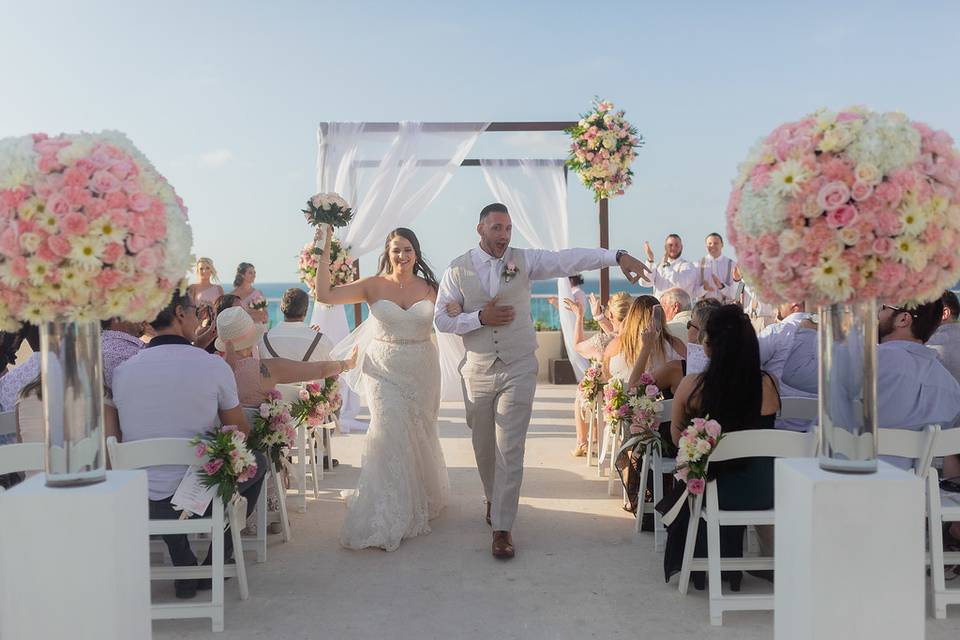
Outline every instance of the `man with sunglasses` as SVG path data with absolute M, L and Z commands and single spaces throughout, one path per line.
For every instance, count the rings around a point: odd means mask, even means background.
M 929 424 L 940 424 L 943 429 L 954 427 L 960 414 L 960 385 L 938 360 L 936 352 L 925 344 L 940 324 L 943 312 L 943 302 L 939 299 L 913 308 L 898 305 L 882 304 L 878 311 L 877 389 L 879 427 L 918 430 Z M 818 359 L 816 331 L 801 329 L 796 335 L 793 347 L 783 368 L 783 383 L 805 390 L 816 392 Z M 944 460 L 944 477 L 960 475 L 960 462 L 954 457 Z M 902 458 L 884 456 L 884 460 L 902 468 L 909 468 L 912 461 Z
M 816 394 L 795 388 L 786 383 L 782 379 L 785 364 L 792 348 L 796 333 L 801 324 L 810 320 L 812 314 L 806 312 L 804 301 L 783 303 L 777 309 L 778 322 L 765 327 L 758 335 L 761 369 L 776 377 L 780 382 L 780 397 L 816 398 Z M 803 432 L 808 430 L 812 423 L 808 420 L 787 419 L 777 418 L 775 428 Z

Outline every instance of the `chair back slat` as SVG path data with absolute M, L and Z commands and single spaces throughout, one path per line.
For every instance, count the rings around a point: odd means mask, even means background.
M 878 455 L 897 456 L 922 461 L 926 459 L 934 442 L 936 432 L 940 430 L 940 425 L 928 425 L 921 431 L 914 431 L 905 429 L 883 428 L 878 430 Z
M 817 433 L 815 429 L 805 433 L 801 433 L 771 429 L 753 429 L 726 433 L 709 457 L 711 463 L 750 457 L 811 457 L 815 454 L 817 442 Z
M 934 439 L 934 441 L 931 452 L 933 457 L 937 458 L 960 453 L 960 427 L 946 428 L 941 428 Z
M 299 391 L 301 387 L 299 384 L 277 384 L 276 389 L 281 393 L 283 401 L 292 403 L 299 401 Z
M 188 466 L 204 461 L 196 456 L 195 448 L 187 438 L 161 438 L 147 439 L 121 443 L 111 436 L 107 441 L 107 447 L 113 469 L 140 469 L 146 467 L 164 465 L 183 465 Z
M 671 420 L 673 399 L 661 400 L 662 407 L 660 413 L 660 422 L 667 422 Z
M 15 434 L 17 429 L 16 416 L 16 411 L 7 411 L 5 412 L 0 412 L 0 437 Z
M 30 471 L 43 471 L 45 467 L 43 443 L 33 442 L 29 443 L 11 444 L 0 446 L 0 475 Z
M 809 420 L 818 421 L 818 398 L 788 397 L 781 397 L 781 407 L 777 417 L 784 419 Z

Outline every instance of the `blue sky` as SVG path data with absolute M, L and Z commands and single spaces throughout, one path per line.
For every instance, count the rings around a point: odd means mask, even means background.
M 637 181 L 626 196 L 611 201 L 611 244 L 639 253 L 646 238 L 658 249 L 669 231 L 684 235 L 689 259 L 701 256 L 703 235 L 724 228 L 723 214 L 732 176 L 753 141 L 780 123 L 821 107 L 865 104 L 879 110 L 899 110 L 960 137 L 960 40 L 957 36 L 960 3 L 952 2 L 526 2 L 54 2 L 4 2 L 0 34 L 3 86 L 0 98 L 0 136 L 110 128 L 124 130 L 172 182 L 190 209 L 197 255 L 211 255 L 227 280 L 240 260 L 256 263 L 260 281 L 295 280 L 295 253 L 311 235 L 297 209 L 315 187 L 316 123 L 327 120 L 574 120 L 596 94 L 621 106 L 647 140 L 634 166 Z M 439 269 L 475 241 L 475 214 L 491 199 L 478 168 L 464 168 L 452 179 L 446 191 L 413 223 L 429 260 Z M 486 134 L 471 155 L 491 157 L 564 157 L 564 136 Z M 579 246 L 597 243 L 596 213 L 590 194 L 570 176 L 571 236 Z M 369 274 L 371 257 L 361 263 Z

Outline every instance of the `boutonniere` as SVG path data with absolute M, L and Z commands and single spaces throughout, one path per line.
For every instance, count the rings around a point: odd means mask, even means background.
M 507 262 L 504 268 L 503 273 L 503 277 L 506 282 L 510 282 L 510 280 L 518 274 L 518 268 L 515 263 L 511 262 Z

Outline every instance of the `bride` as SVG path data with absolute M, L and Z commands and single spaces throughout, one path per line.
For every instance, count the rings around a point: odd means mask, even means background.
M 449 482 L 437 430 L 440 395 L 440 373 L 438 351 L 430 339 L 438 282 L 422 257 L 418 240 L 412 230 L 399 227 L 388 234 L 377 275 L 331 288 L 329 268 L 331 231 L 328 227 L 315 284 L 317 302 L 331 304 L 369 303 L 370 316 L 347 340 L 350 344 L 337 350 L 359 343 L 362 353 L 357 372 L 362 378 L 362 389 L 372 416 L 365 442 L 357 491 L 347 498 L 347 515 L 341 531 L 341 545 L 353 549 L 379 547 L 389 551 L 397 550 L 402 539 L 430 533 L 429 520 L 437 517 L 447 501 Z

